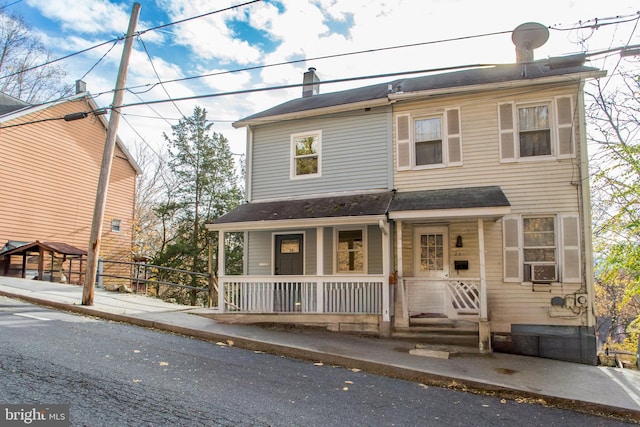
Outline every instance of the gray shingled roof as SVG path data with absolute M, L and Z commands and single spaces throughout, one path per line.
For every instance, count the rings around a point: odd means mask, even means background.
M 378 193 L 369 193 L 345 196 L 335 196 L 293 200 L 249 203 L 241 205 L 235 209 L 217 219 L 213 224 L 224 224 L 248 222 L 346 217 L 383 215 L 389 212 L 420 210 L 456 209 L 487 207 L 507 207 L 511 205 L 499 186 L 489 186 L 407 192 L 396 192 L 390 191 Z
M 4 93 L 0 92 L 0 116 L 23 108 L 30 105 L 10 96 Z
M 395 194 L 389 208 L 390 212 L 421 210 L 458 209 L 492 207 L 508 207 L 511 205 L 499 186 L 488 186 L 486 187 L 476 187 L 434 190 L 417 191 L 411 192 L 399 192 Z
M 215 224 L 262 221 L 305 219 L 359 216 L 382 215 L 386 213 L 393 194 L 391 191 L 376 193 L 369 193 L 345 196 L 336 196 L 295 200 L 249 203 L 241 205 L 213 222 Z
M 316 95 L 304 98 L 297 98 L 242 119 L 234 125 L 247 121 L 285 114 L 293 113 L 353 103 L 386 98 L 389 94 L 389 84 L 393 89 L 400 87 L 403 93 L 451 88 L 514 81 L 525 81 L 545 77 L 601 71 L 596 68 L 579 65 L 560 68 L 556 65 L 552 68 L 547 65 L 548 60 L 542 60 L 524 64 L 513 64 L 499 65 L 482 68 L 476 68 L 412 78 L 404 78 L 382 83 L 348 90 Z M 569 56 L 566 60 L 576 62 L 575 56 Z M 561 64 L 560 58 L 554 59 L 556 63 Z

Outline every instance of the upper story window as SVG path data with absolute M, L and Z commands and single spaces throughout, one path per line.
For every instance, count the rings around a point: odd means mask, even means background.
M 404 114 L 396 116 L 397 164 L 398 170 L 420 169 L 461 165 L 462 161 L 461 129 L 459 108 L 445 110 L 439 114 L 424 115 L 420 114 Z
M 291 135 L 291 178 L 296 178 L 320 176 L 321 172 L 321 131 L 316 131 L 312 132 Z
M 562 96 L 543 102 L 522 104 L 513 102 L 499 104 L 499 109 L 500 154 L 502 162 L 518 161 L 520 159 L 560 158 L 574 157 L 575 153 L 573 137 L 573 102 L 571 96 Z
M 120 232 L 121 230 L 121 220 L 119 219 L 112 219 L 111 222 L 111 231 L 114 232 Z
M 443 160 L 442 151 L 442 117 L 435 117 L 437 118 L 418 119 L 414 121 L 415 127 L 415 162 L 416 166 L 435 164 L 442 164 Z
M 551 155 L 551 136 L 549 114 L 549 105 L 539 105 L 535 106 L 518 108 L 519 138 L 520 156 L 525 157 L 545 155 Z
M 364 273 L 366 268 L 365 264 L 366 260 L 365 247 L 365 234 L 364 229 L 346 229 L 344 230 L 337 230 L 337 244 L 336 269 L 338 273 L 357 272 Z

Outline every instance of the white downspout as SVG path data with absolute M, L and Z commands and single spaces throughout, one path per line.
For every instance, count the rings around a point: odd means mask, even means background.
M 248 202 L 252 200 L 252 187 L 251 185 L 252 167 L 253 137 L 253 132 L 251 127 L 247 125 L 246 148 L 246 160 L 245 183 L 245 197 Z
M 586 131 L 586 120 L 584 106 L 584 80 L 581 80 L 578 95 L 579 126 L 580 126 L 579 138 L 580 162 L 580 192 L 582 208 L 582 212 L 580 212 L 583 227 L 584 249 L 584 265 L 583 269 L 585 286 L 589 299 L 589 307 L 587 311 L 587 326 L 591 327 L 595 326 L 594 301 L 595 294 L 593 278 L 594 273 L 593 268 L 592 229 L 589 174 L 588 169 L 588 157 Z

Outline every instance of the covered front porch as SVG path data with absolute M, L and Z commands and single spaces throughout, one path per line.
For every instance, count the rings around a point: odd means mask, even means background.
M 334 330 L 349 330 L 388 334 L 393 313 L 393 290 L 389 284 L 392 261 L 391 229 L 386 214 L 393 192 L 385 191 L 352 195 L 244 204 L 206 227 L 217 235 L 218 309 L 228 321 L 278 322 L 325 326 Z M 227 237 L 235 233 L 242 234 L 243 255 L 242 274 L 231 274 L 226 265 L 230 242 Z
M 417 331 L 430 325 L 449 325 L 451 329 L 466 328 L 470 324 L 477 324 L 480 351 L 490 351 L 490 334 L 487 289 L 487 270 L 485 229 L 495 229 L 497 221 L 510 212 L 509 202 L 499 187 L 478 187 L 470 188 L 407 192 L 397 192 L 389 208 L 389 218 L 393 221 L 395 230 L 397 282 L 394 329 L 402 331 Z

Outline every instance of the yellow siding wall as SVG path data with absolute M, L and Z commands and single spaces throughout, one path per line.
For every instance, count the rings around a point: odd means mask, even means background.
M 536 160 L 507 163 L 500 163 L 498 117 L 498 104 L 504 102 L 546 101 L 557 95 L 573 95 L 574 109 L 579 89 L 577 83 L 563 87 L 537 87 L 534 91 L 530 88 L 444 98 L 440 100 L 417 101 L 395 104 L 394 115 L 419 112 L 442 112 L 446 108 L 460 107 L 462 128 L 463 166 L 415 171 L 398 171 L 394 143 L 394 183 L 398 192 L 499 185 L 511 204 L 511 212 L 515 214 L 558 213 L 578 213 L 580 209 L 579 176 L 579 153 L 575 158 L 556 160 Z M 586 321 L 584 315 L 576 319 L 553 318 L 549 317 L 551 298 L 575 292 L 580 288 L 579 284 L 565 284 L 534 288 L 530 285 L 503 282 L 502 260 L 503 256 L 501 221 L 484 221 L 489 316 L 493 331 L 508 332 L 511 324 L 540 324 L 579 325 Z M 469 222 L 449 222 L 451 272 L 454 277 L 453 259 L 469 259 L 470 271 L 463 273 L 468 277 L 478 277 L 477 266 L 479 262 L 477 236 L 477 220 Z M 404 276 L 412 276 L 412 227 L 410 223 L 403 223 L 403 262 Z M 455 239 L 458 234 L 464 237 L 464 255 L 456 256 Z M 574 140 L 578 141 L 578 130 L 580 123 L 576 123 Z M 394 142 L 396 137 L 394 119 Z
M 48 121 L 0 130 L 0 231 L 0 245 L 8 240 L 27 241 L 50 241 L 63 242 L 86 250 L 88 246 L 97 186 L 106 134 L 106 129 L 97 117 L 91 116 L 82 120 L 67 122 L 63 120 Z M 121 150 L 117 147 L 113 163 L 103 226 L 101 256 L 110 259 L 130 259 L 131 253 L 136 171 Z M 61 117 L 72 112 L 85 111 L 91 109 L 84 100 L 66 103 L 3 123 L 3 126 L 49 118 Z M 121 219 L 121 232 L 115 233 L 111 231 L 111 218 Z

